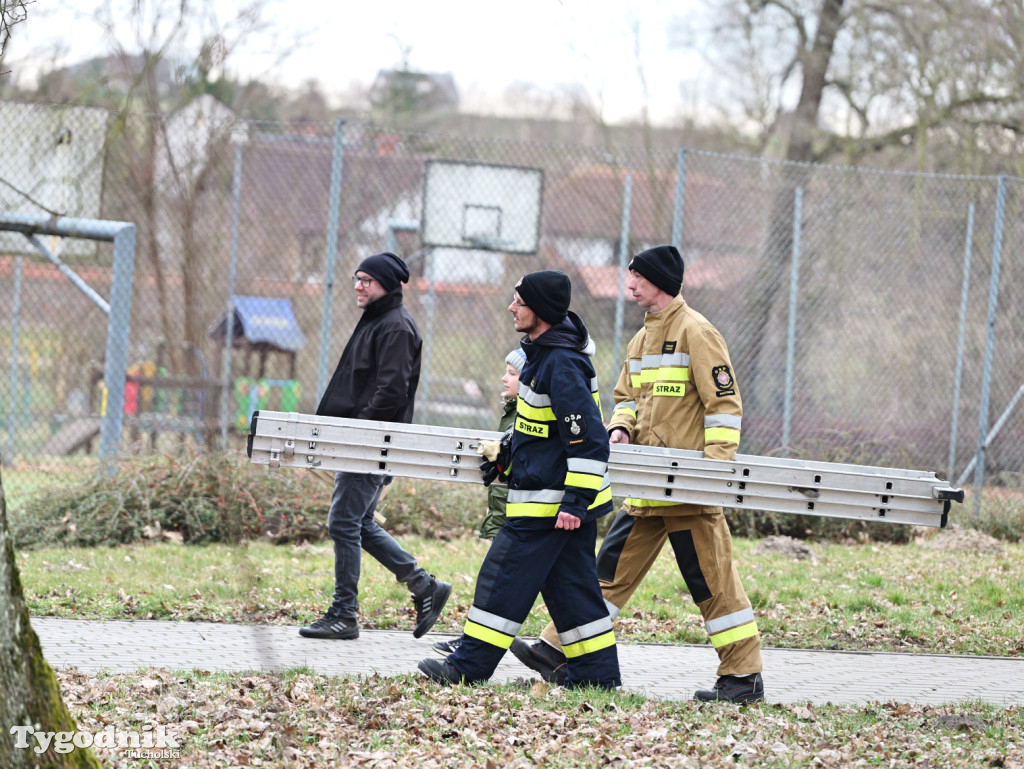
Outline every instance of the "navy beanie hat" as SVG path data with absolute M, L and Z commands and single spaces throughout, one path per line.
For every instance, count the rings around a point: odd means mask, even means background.
M 571 284 L 567 274 L 556 270 L 543 270 L 524 275 L 515 287 L 522 299 L 524 304 L 542 320 L 552 325 L 557 324 L 567 316 L 571 298 Z
M 410 276 L 409 268 L 404 261 L 395 254 L 388 252 L 383 252 L 364 258 L 360 263 L 356 271 L 363 271 L 378 281 L 388 293 L 397 287 L 401 283 L 407 283 Z
M 637 272 L 660 289 L 672 296 L 678 295 L 681 289 L 684 271 L 684 266 L 681 256 L 676 248 L 671 245 L 659 245 L 636 254 L 629 264 L 628 269 Z

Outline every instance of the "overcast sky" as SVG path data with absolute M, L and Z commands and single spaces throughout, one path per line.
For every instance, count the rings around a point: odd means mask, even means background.
M 296 86 L 315 78 L 330 97 L 343 93 L 355 85 L 369 85 L 379 69 L 397 66 L 406 48 L 412 70 L 453 73 L 467 111 L 497 107 L 511 83 L 532 83 L 549 92 L 570 84 L 582 86 L 594 102 L 603 105 L 606 120 L 637 117 L 644 102 L 638 60 L 646 81 L 651 118 L 661 122 L 691 109 L 702 85 L 699 58 L 670 46 L 670 28 L 673 15 L 696 19 L 701 0 L 518 0 L 514 3 L 459 0 L 273 0 L 272 13 L 278 42 L 289 40 L 297 33 L 304 33 L 301 45 L 280 68 L 272 67 L 270 55 L 251 55 L 240 61 L 235 74 L 275 77 L 283 85 Z M 29 19 L 14 29 L 7 60 L 16 77 L 30 78 L 35 64 L 55 49 L 61 50 L 60 64 L 72 64 L 111 50 L 96 24 L 88 19 L 91 0 L 40 0 L 29 5 Z M 218 12 L 224 20 L 241 0 L 216 0 Z M 264 41 L 253 49 L 274 50 L 275 44 Z M 108 0 L 115 8 L 129 0 Z M 131 33 L 121 30 L 122 39 L 132 39 Z

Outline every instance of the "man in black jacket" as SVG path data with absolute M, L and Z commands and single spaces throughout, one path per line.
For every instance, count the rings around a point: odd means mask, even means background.
M 364 309 L 317 409 L 317 415 L 347 418 L 411 423 L 415 396 L 420 374 L 422 341 L 415 323 L 404 304 L 401 283 L 408 283 L 409 269 L 394 253 L 380 253 L 363 259 L 352 278 L 358 306 Z M 375 558 L 411 590 L 417 614 L 414 636 L 420 638 L 437 620 L 451 592 L 451 584 L 434 579 L 373 518 L 383 487 L 391 480 L 387 475 L 336 472 L 334 490 L 328 516 L 328 529 L 335 550 L 335 584 L 333 602 L 323 617 L 299 631 L 301 636 L 324 639 L 357 639 L 359 632 L 356 616 L 362 549 Z

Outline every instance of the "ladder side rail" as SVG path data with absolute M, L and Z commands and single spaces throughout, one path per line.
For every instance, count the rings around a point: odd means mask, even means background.
M 865 492 L 887 498 L 880 503 L 888 506 L 894 498 L 915 497 L 929 501 L 936 500 L 932 480 L 922 480 L 915 483 L 892 484 L 889 488 L 872 485 L 879 480 L 873 476 L 855 475 L 838 476 L 845 484 L 834 483 L 830 476 L 820 476 L 811 479 L 788 475 L 786 470 L 767 465 L 759 469 L 759 474 L 733 480 L 736 469 L 727 466 L 731 463 L 708 459 L 709 467 L 718 468 L 727 467 L 725 482 L 748 486 L 752 483 L 763 483 L 795 487 L 815 493 L 830 489 Z M 317 454 L 316 450 L 336 443 L 342 446 L 340 451 L 336 444 L 335 452 L 349 451 L 356 446 L 363 446 L 368 453 L 380 452 L 382 457 L 401 451 L 420 451 L 428 455 L 437 452 L 437 439 L 412 430 L 400 435 L 393 435 L 389 429 L 366 429 L 353 419 L 354 427 L 346 427 L 304 445 L 296 439 L 295 450 Z M 664 468 L 636 467 L 618 468 L 612 463 L 609 469 L 614 473 L 621 471 L 647 472 L 655 476 L 652 482 L 672 486 L 669 477 L 679 479 L 716 478 L 690 468 Z M 466 433 L 456 433 L 459 437 L 447 436 L 459 445 L 453 447 L 453 458 L 457 455 L 475 459 L 475 445 L 467 442 Z M 281 424 L 290 428 L 296 423 L 293 419 Z M 770 475 L 773 479 L 761 478 L 762 474 Z M 270 429 L 270 434 L 283 431 Z

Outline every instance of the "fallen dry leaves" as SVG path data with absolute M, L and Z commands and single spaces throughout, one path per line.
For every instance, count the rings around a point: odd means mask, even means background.
M 940 708 L 892 703 L 857 707 L 760 705 L 747 707 L 664 702 L 623 693 L 573 692 L 531 681 L 519 685 L 441 688 L 415 676 L 339 678 L 303 673 L 231 675 L 149 669 L 135 674 L 88 675 L 71 669 L 57 670 L 63 697 L 78 720 L 78 730 L 96 732 L 113 723 L 120 730 L 162 726 L 181 743 L 178 755 L 147 764 L 160 767 L 384 767 L 594 767 L 877 766 L 1024 768 L 1024 715 L 1019 708 L 1002 709 L 979 704 Z M 97 749 L 96 754 L 108 768 L 144 766 L 118 749 Z

